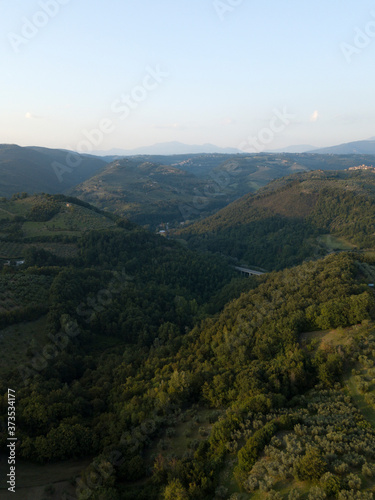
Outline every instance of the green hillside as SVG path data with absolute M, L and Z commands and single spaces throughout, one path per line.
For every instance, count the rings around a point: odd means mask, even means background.
M 207 201 L 194 208 L 194 200 L 201 198 L 206 189 L 207 181 L 185 171 L 172 166 L 166 166 L 135 160 L 123 159 L 110 164 L 103 171 L 72 190 L 70 194 L 102 208 L 110 210 L 135 222 L 143 225 L 147 224 L 154 228 L 161 223 L 184 221 L 184 210 L 191 205 L 189 216 L 209 214 L 220 208 L 234 199 L 225 196 L 215 197 L 206 197 Z
M 372 171 L 356 171 L 328 172 L 321 171 L 294 175 L 272 182 L 256 194 L 246 195 L 207 219 L 198 222 L 180 231 L 180 235 L 188 240 L 192 248 L 203 249 L 224 254 L 245 263 L 259 266 L 268 269 L 277 269 L 297 264 L 306 259 L 325 255 L 328 251 L 344 249 L 369 249 L 375 246 L 375 228 L 374 224 L 375 208 L 375 177 Z
M 10 261 L 13 265 L 15 260 L 23 260 L 27 255 L 30 260 L 32 254 L 43 253 L 50 254 L 56 258 L 70 258 L 77 254 L 77 242 L 83 234 L 92 230 L 118 229 L 116 222 L 119 218 L 112 214 L 107 214 L 79 200 L 61 195 L 41 195 L 29 196 L 24 192 L 23 194 L 15 195 L 10 199 L 4 198 L 0 200 L 0 264 Z
M 49 498 L 107 500 L 205 500 L 298 499 L 371 499 L 375 490 L 375 406 L 374 401 L 375 297 L 372 285 L 375 281 L 374 208 L 375 178 L 372 171 L 302 173 L 274 181 L 254 195 L 247 195 L 210 218 L 185 228 L 191 247 L 149 232 L 127 220 L 72 197 L 61 195 L 16 196 L 0 201 L 0 344 L 3 354 L 0 376 L 0 413 L 6 422 L 8 387 L 17 392 L 17 500 L 28 494 L 37 500 Z M 244 261 L 248 248 L 260 250 L 258 263 L 290 268 L 242 279 L 232 267 L 235 257 Z M 0 429 L 0 445 L 6 450 L 7 428 Z M 8 498 L 4 485 L 0 484 L 0 500 Z M 154 172 L 154 166 L 140 165 L 147 172 Z M 172 175 L 191 176 L 174 170 Z M 167 175 L 164 166 L 157 175 Z
M 169 227 L 177 227 L 183 223 L 207 217 L 249 192 L 255 192 L 272 181 L 293 173 L 314 170 L 342 170 L 362 164 L 375 165 L 375 157 L 367 155 L 276 154 L 218 154 L 162 155 L 142 155 L 125 158 L 107 157 L 98 157 L 91 155 L 81 155 L 63 150 L 2 144 L 0 148 L 0 196 L 9 198 L 16 193 L 69 193 L 102 209 L 107 209 L 136 223 L 156 229 L 159 225 L 169 223 Z
M 169 227 L 178 227 L 182 223 L 206 217 L 246 194 L 255 192 L 273 180 L 298 172 L 306 172 L 312 170 L 343 170 L 364 163 L 371 165 L 375 163 L 375 157 L 356 155 L 274 154 L 231 155 L 206 154 L 204 155 L 189 155 L 155 156 L 145 155 L 115 160 L 99 173 L 70 191 L 74 195 L 103 209 L 107 209 L 142 225 L 148 225 L 153 229 L 162 224 L 169 223 Z
M 78 498 L 154 499 L 185 498 L 252 498 L 309 498 L 323 490 L 328 498 L 355 498 L 358 490 L 365 499 L 375 487 L 375 431 L 373 427 L 371 367 L 373 363 L 375 299 L 366 282 L 368 272 L 375 272 L 374 263 L 344 253 L 247 282 L 248 289 L 214 316 L 207 316 L 206 302 L 231 281 L 233 275 L 221 259 L 195 254 L 168 240 L 129 227 L 125 229 L 90 232 L 80 238 L 78 258 L 66 265 L 5 269 L 5 275 L 15 281 L 28 274 L 42 280 L 49 299 L 39 298 L 48 308 L 31 318 L 17 324 L 16 317 L 1 332 L 4 352 L 9 352 L 12 335 L 21 361 L 8 357 L 1 380 L 1 395 L 10 387 L 17 391 L 17 451 L 22 482 L 18 487 L 48 493 L 56 491 Z M 73 485 L 59 473 L 59 485 L 50 485 L 51 477 L 57 477 L 52 464 L 73 460 L 81 460 L 82 474 Z M 1 433 L 1 443 L 5 446 L 6 434 Z M 69 461 L 66 474 L 71 474 L 72 467 Z M 324 330 L 319 341 L 316 330 Z M 7 407 L 3 396 L 1 410 Z
M 107 164 L 104 160 L 96 157 L 76 154 L 70 156 L 68 151 L 44 148 L 30 147 L 22 147 L 15 145 L 1 144 L 0 149 L 0 197 L 10 197 L 17 192 L 27 192 L 31 194 L 44 192 L 53 194 L 63 192 L 90 177 Z

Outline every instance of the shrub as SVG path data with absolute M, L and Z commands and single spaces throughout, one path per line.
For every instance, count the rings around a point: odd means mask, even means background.
M 320 480 L 320 484 L 321 486 L 324 490 L 327 495 L 327 496 L 331 496 L 335 495 L 340 491 L 341 487 L 341 482 L 340 478 L 336 476 L 329 472 L 328 472 L 322 476 Z
M 319 487 L 312 487 L 308 495 L 308 500 L 325 500 L 327 497 L 326 492 L 325 494 L 324 490 Z
M 315 448 L 311 448 L 307 450 L 304 456 L 297 461 L 294 466 L 294 474 L 297 479 L 304 480 L 318 480 L 326 472 L 327 468 L 327 464 L 323 459 L 319 450 Z

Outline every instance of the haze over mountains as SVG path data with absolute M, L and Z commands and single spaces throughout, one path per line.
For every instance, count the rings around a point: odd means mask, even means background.
M 166 155 L 154 155 L 148 154 L 125 157 L 81 155 L 64 150 L 30 147 L 23 148 L 15 145 L 1 145 L 0 150 L 0 196 L 10 197 L 16 192 L 38 193 L 43 192 L 53 194 L 60 193 L 71 194 L 103 209 L 110 210 L 137 223 L 155 228 L 160 224 L 176 225 L 207 216 L 249 192 L 254 192 L 273 180 L 293 173 L 314 170 L 343 170 L 363 164 L 374 165 L 375 159 L 372 155 L 354 154 L 339 155 L 312 153 L 285 153 L 233 154 L 211 153 Z
M 129 150 L 121 149 L 114 149 L 107 151 L 93 151 L 93 155 L 104 156 L 112 155 L 123 156 L 146 155 L 168 155 L 191 154 L 212 153 L 231 154 L 244 153 L 241 150 L 233 148 L 224 148 L 216 146 L 212 144 L 194 145 L 190 145 L 175 141 L 159 143 L 149 146 L 145 146 Z
M 301 153 L 140 155 L 115 159 L 72 155 L 66 151 L 5 145 L 0 148 L 0 187 L 7 196 L 0 199 L 0 343 L 4 360 L 0 367 L 0 395 L 12 387 L 17 393 L 18 485 L 35 500 L 43 500 L 29 478 L 38 478 L 38 489 L 47 494 L 53 473 L 56 498 L 132 500 L 213 499 L 244 492 L 244 499 L 263 498 L 265 469 L 273 499 L 304 498 L 319 485 L 322 499 L 372 499 L 364 494 L 375 489 L 375 387 L 373 383 L 375 347 L 375 298 L 371 286 L 375 281 L 375 182 L 374 155 Z M 262 267 L 266 274 L 243 278 L 235 268 L 239 265 Z M 105 481 L 92 491 L 90 479 L 97 470 L 105 471 Z M 63 184 L 69 194 L 29 194 L 22 191 L 59 189 Z M 350 470 L 349 479 L 362 494 L 357 496 L 344 475 Z M 161 222 L 169 233 L 152 234 Z M 67 165 L 74 157 L 81 164 L 75 169 Z M 3 420 L 8 409 L 3 403 L 0 409 Z M 332 495 L 332 485 L 345 496 Z M 114 463 L 119 452 L 124 461 Z M 8 195 L 16 185 L 18 194 Z
M 317 149 L 311 151 L 316 154 L 341 154 L 339 155 L 347 154 L 368 154 L 372 155 L 375 154 L 375 138 L 370 138 L 372 139 L 346 143 L 335 146 Z
M 375 12 L 371 0 L 298 2 L 225 0 L 111 1 L 26 0 L 1 2 L 1 24 L 0 251 L 0 500 L 375 500 L 375 136 L 374 66 Z
M 267 152 L 272 153 L 299 153 L 312 152 L 318 148 L 315 147 L 311 145 L 306 144 L 303 144 L 299 145 L 293 145 L 282 148 L 267 151 Z
M 103 156 L 124 156 L 147 155 L 167 155 L 212 153 L 225 154 L 244 154 L 247 152 L 234 148 L 225 148 L 216 146 L 212 144 L 194 145 L 190 145 L 175 141 L 169 142 L 159 143 L 152 145 L 129 150 L 121 149 L 115 149 L 104 151 L 93 151 L 92 155 Z M 275 149 L 269 148 L 265 148 L 264 153 L 304 153 L 308 152 L 322 154 L 375 154 L 375 138 L 369 138 L 371 139 L 350 142 L 332 146 L 321 148 L 308 144 L 297 144 Z
M 74 154 L 71 158 L 68 157 L 69 151 L 36 147 L 25 147 L 3 144 L 0 148 L 0 196 L 10 197 L 15 193 L 22 191 L 30 193 L 44 192 L 53 194 L 63 192 L 90 177 L 106 165 L 105 161 L 97 157 Z M 74 163 L 69 162 L 74 159 Z

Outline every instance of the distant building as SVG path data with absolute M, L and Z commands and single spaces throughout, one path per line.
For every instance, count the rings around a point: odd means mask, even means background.
M 364 165 L 363 163 L 363 165 L 352 167 L 351 166 L 348 170 L 350 171 L 363 170 L 375 171 L 375 168 L 372 166 Z

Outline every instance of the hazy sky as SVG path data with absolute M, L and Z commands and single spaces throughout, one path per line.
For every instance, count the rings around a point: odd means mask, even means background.
M 375 3 L 363 0 L 262 0 L 72 0 L 0 0 L 0 62 L 0 143 L 69 148 L 79 150 L 121 148 L 127 149 L 167 141 L 178 141 L 194 144 L 212 143 L 224 147 L 273 149 L 287 145 L 304 143 L 321 146 L 374 137 L 375 109 L 374 89 L 375 59 Z

